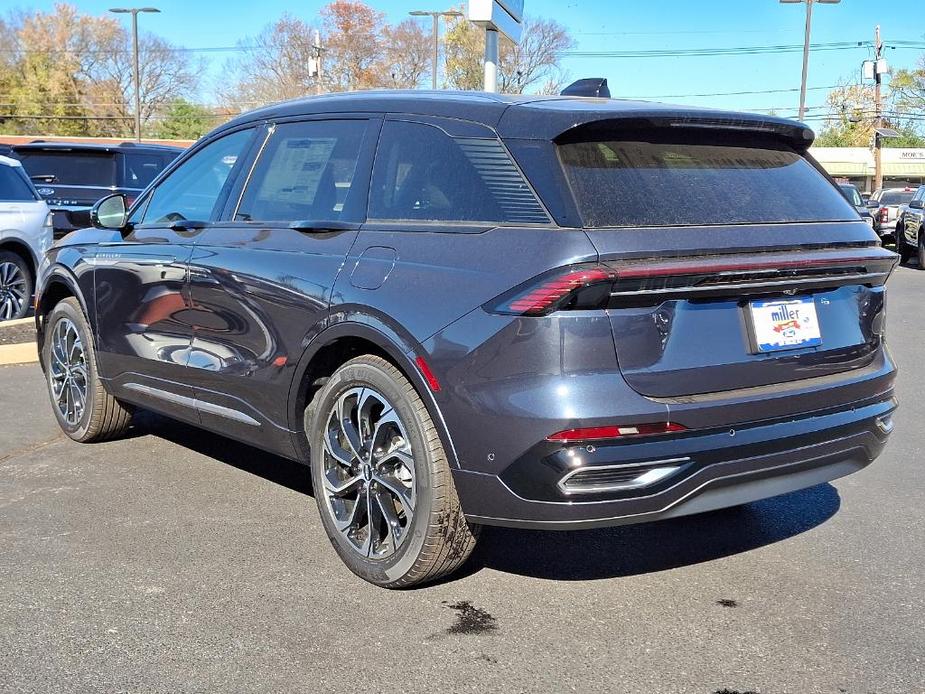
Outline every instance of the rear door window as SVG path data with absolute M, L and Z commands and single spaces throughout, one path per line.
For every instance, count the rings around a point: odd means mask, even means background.
M 0 202 L 33 202 L 38 199 L 30 184 L 23 174 L 21 167 L 16 167 L 0 165 Z
M 100 152 L 82 152 L 74 151 L 66 152 L 21 150 L 17 154 L 30 177 L 48 177 L 41 182 L 50 184 L 112 187 L 117 185 L 116 159 L 114 153 Z
M 559 155 L 585 226 L 593 227 L 708 225 L 789 222 L 846 221 L 857 219 L 857 214 L 840 192 L 800 154 L 771 138 L 737 137 L 733 134 L 706 140 L 703 134 L 686 136 L 673 134 L 670 140 L 661 132 L 648 131 L 619 139 L 568 142 L 558 146 Z
M 390 120 L 384 124 L 374 167 L 370 194 L 369 215 L 371 219 L 539 224 L 549 223 L 547 215 L 501 143 L 497 139 L 451 137 L 439 128 L 427 124 Z
M 237 221 L 283 222 L 301 220 L 328 221 L 358 221 L 362 218 L 364 201 L 354 200 L 351 196 L 357 164 L 367 127 L 367 120 L 326 120 L 279 124 L 270 137 L 253 170 L 234 217 Z

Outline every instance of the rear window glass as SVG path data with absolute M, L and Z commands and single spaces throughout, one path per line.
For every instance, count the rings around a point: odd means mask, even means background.
M 859 193 L 855 187 L 851 185 L 842 185 L 841 189 L 847 200 L 852 204 L 856 206 L 862 206 L 863 202 Z
M 18 156 L 31 177 L 44 176 L 54 177 L 40 182 L 52 184 L 67 184 L 111 187 L 117 185 L 115 155 L 107 153 L 59 152 L 37 151 L 19 151 Z
M 124 161 L 124 180 L 122 185 L 126 187 L 142 189 L 147 187 L 172 159 L 159 154 L 127 153 L 123 155 Z
M 451 137 L 439 128 L 425 124 L 390 120 L 383 127 L 372 177 L 369 207 L 369 218 L 381 220 L 405 220 L 541 224 L 549 223 L 548 217 L 500 142 L 494 139 Z
M 38 198 L 22 173 L 20 167 L 15 167 L 0 165 L 0 202 L 15 202 L 34 201 Z
M 738 143 L 733 135 L 714 142 L 674 135 L 675 141 L 665 141 L 661 133 L 633 133 L 633 138 L 571 142 L 558 145 L 559 154 L 585 225 L 590 227 L 700 225 L 854 220 L 858 215 L 841 194 L 802 156 L 769 138 Z
M 906 204 L 912 200 L 915 191 L 885 191 L 879 199 L 879 202 L 884 205 L 899 205 Z

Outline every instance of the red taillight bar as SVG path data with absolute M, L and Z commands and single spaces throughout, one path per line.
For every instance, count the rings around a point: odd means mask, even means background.
M 516 297 L 505 305 L 506 311 L 513 313 L 527 315 L 537 315 L 545 312 L 560 300 L 577 289 L 601 282 L 616 280 L 616 273 L 603 267 L 590 267 L 571 271 L 553 277 L 544 281 L 537 286 Z
M 842 253 L 803 258 L 787 257 L 775 254 L 768 258 L 752 259 L 745 259 L 733 261 L 719 257 L 708 258 L 679 262 L 658 262 L 635 265 L 617 266 L 616 271 L 619 279 L 637 279 L 726 272 L 741 272 L 786 269 L 800 269 L 864 264 L 874 261 L 890 260 L 893 254 L 883 249 L 872 249 L 876 252 L 846 254 Z
M 571 429 L 558 432 L 547 437 L 548 441 L 562 442 L 582 441 L 656 435 L 685 431 L 686 427 L 676 423 L 667 422 L 663 423 L 654 423 L 631 425 L 612 425 Z

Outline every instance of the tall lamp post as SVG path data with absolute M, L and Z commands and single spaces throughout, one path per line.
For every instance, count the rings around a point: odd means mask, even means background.
M 793 4 L 806 3 L 806 13 L 804 41 L 801 84 L 799 110 L 799 120 L 803 121 L 805 114 L 805 108 L 807 84 L 809 54 L 812 16 L 812 8 L 814 3 L 827 4 L 838 4 L 842 0 L 779 0 L 783 4 Z
M 135 105 L 135 141 L 141 142 L 141 111 L 139 61 L 138 32 L 137 15 L 140 13 L 160 13 L 159 9 L 151 7 L 142 7 L 140 8 L 113 8 L 108 11 L 119 14 L 132 14 L 133 49 L 133 74 Z
M 439 64 L 439 18 L 442 17 L 446 18 L 463 16 L 462 13 L 456 10 L 440 11 L 430 11 L 417 10 L 409 12 L 409 15 L 417 17 L 428 16 L 432 17 L 433 54 L 432 88 L 436 91 L 438 78 Z

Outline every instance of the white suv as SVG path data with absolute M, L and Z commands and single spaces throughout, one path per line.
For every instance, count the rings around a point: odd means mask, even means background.
M 37 192 L 18 160 L 0 155 L 0 321 L 26 317 L 30 309 L 35 284 L 36 270 L 45 252 L 52 243 L 52 218 L 47 205 Z

